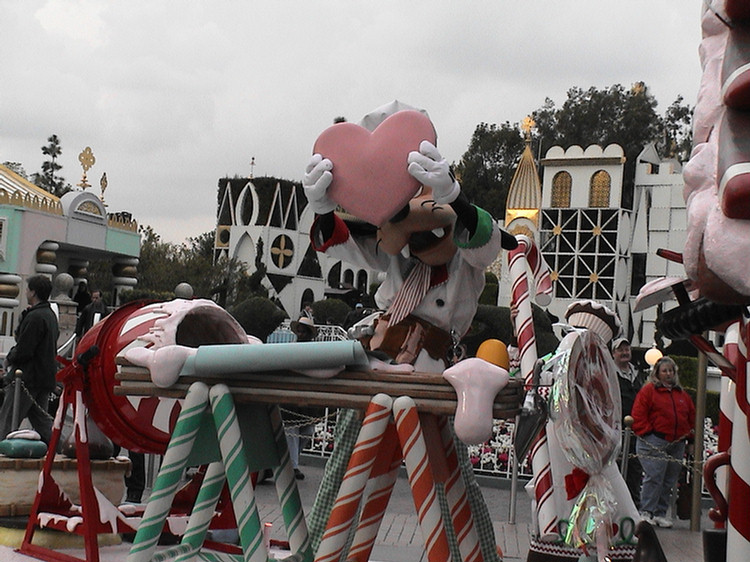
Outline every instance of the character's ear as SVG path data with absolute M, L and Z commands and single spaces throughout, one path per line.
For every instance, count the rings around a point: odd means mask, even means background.
M 515 236 L 512 235 L 506 231 L 500 228 L 501 238 L 501 245 L 503 249 L 508 250 L 512 250 L 518 247 L 518 242 Z

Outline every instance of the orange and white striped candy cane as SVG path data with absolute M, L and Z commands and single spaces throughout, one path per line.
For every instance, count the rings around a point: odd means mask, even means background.
M 346 471 L 315 558 L 316 562 L 333 562 L 339 560 L 351 527 L 355 519 L 366 486 L 369 479 L 386 430 L 391 419 L 392 398 L 384 394 L 378 394 L 371 399 Z
M 460 470 L 458 456 L 453 435 L 450 429 L 447 416 L 441 416 L 438 421 L 438 426 L 440 431 L 442 446 L 445 453 L 449 476 L 444 483 L 445 495 L 450 509 L 453 526 L 460 551 L 464 562 L 481 562 L 483 559 L 478 535 L 474 526 L 474 520 L 466 490 Z
M 402 396 L 394 400 L 393 412 L 408 476 L 429 562 L 449 562 L 451 558 L 450 549 L 442 517 L 434 479 L 430 467 L 427 449 L 416 406 L 413 400 L 407 396 Z
M 383 518 L 403 461 L 395 429 L 395 424 L 391 421 L 383 442 L 380 454 L 372 473 L 367 500 L 360 516 L 358 527 L 347 557 L 347 561 L 362 562 L 368 562 Z M 387 461 L 388 443 L 389 438 L 393 443 L 393 449 L 390 462 Z M 378 468 L 379 463 L 383 469 Z

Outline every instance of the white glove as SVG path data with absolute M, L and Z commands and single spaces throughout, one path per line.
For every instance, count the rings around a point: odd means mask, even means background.
M 305 175 L 303 179 L 303 185 L 304 193 L 312 210 L 317 214 L 325 214 L 334 211 L 338 205 L 328 197 L 326 192 L 332 181 L 333 176 L 331 172 L 333 165 L 329 159 L 325 159 L 319 154 L 314 154 L 307 166 Z
M 448 163 L 440 154 L 437 148 L 427 140 L 423 140 L 420 144 L 419 151 L 411 151 L 408 157 L 408 172 L 424 185 L 431 187 L 433 191 L 433 198 L 437 204 L 449 204 L 456 200 L 461 190 L 460 185 L 450 171 Z

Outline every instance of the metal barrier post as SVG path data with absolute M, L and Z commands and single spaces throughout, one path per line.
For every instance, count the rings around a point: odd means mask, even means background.
M 14 374 L 14 390 L 13 405 L 12 422 L 11 431 L 16 431 L 20 424 L 20 410 L 21 388 L 21 383 L 22 371 L 18 368 Z
M 518 460 L 512 447 L 510 449 L 509 456 L 512 460 L 511 485 L 510 491 L 509 522 L 511 524 L 516 524 L 516 505 L 518 489 Z
M 627 474 L 630 452 L 630 445 L 632 437 L 632 431 L 631 427 L 633 422 L 632 416 L 627 415 L 624 419 L 624 425 L 622 453 L 620 468 L 621 474 L 627 481 Z

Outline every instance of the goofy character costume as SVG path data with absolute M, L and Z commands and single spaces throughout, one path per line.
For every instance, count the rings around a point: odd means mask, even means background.
M 410 153 L 404 166 L 423 186 L 401 210 L 379 227 L 357 221 L 349 222 L 333 212 L 338 205 L 325 194 L 336 172 L 331 161 L 316 153 L 308 164 L 303 184 L 309 203 L 317 215 L 310 235 L 315 249 L 358 266 L 385 272 L 386 277 L 374 296 L 377 307 L 384 311 L 375 321 L 373 330 L 361 341 L 375 356 L 393 363 L 412 366 L 417 371 L 441 373 L 460 358 L 458 343 L 470 328 L 485 281 L 485 270 L 497 257 L 502 248 L 511 249 L 517 245 L 515 238 L 500 229 L 489 213 L 471 204 L 435 146 L 428 141 L 422 141 L 418 150 Z M 326 475 L 314 507 L 310 523 L 310 532 L 316 549 L 359 429 L 356 412 L 348 411 L 339 417 L 336 449 L 326 468 Z M 480 539 L 484 561 L 498 560 L 491 522 L 463 444 L 457 441 L 461 467 Z M 394 101 L 366 116 L 360 124 L 371 131 L 389 116 L 403 109 L 414 109 Z

